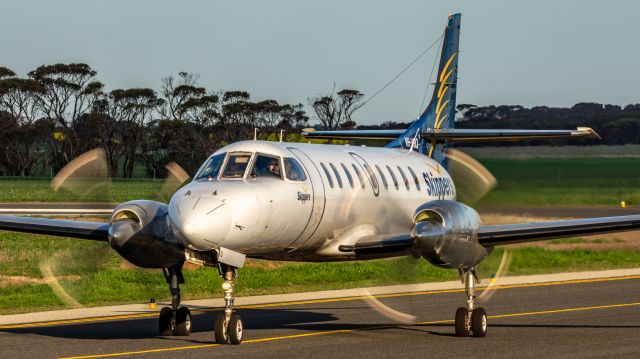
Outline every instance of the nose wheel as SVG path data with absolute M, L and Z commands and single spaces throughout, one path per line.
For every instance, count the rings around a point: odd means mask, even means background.
M 471 335 L 475 337 L 485 337 L 487 333 L 487 317 L 485 309 L 480 307 L 475 306 L 476 295 L 475 294 L 475 285 L 478 281 L 475 269 L 471 269 L 465 272 L 461 272 L 467 296 L 467 307 L 459 307 L 456 312 L 455 317 L 455 334 L 459 337 L 467 337 Z
M 180 293 L 179 284 L 184 283 L 184 278 L 181 271 L 182 264 L 180 264 L 163 270 L 166 280 L 170 287 L 170 291 L 172 296 L 172 303 L 171 307 L 163 307 L 160 312 L 159 319 L 159 335 L 164 336 L 189 336 L 191 333 L 191 314 L 189 309 L 185 307 L 180 307 Z
M 223 344 L 232 344 L 237 345 L 241 343 L 243 339 L 244 326 L 241 317 L 234 309 L 234 281 L 237 276 L 236 268 L 220 263 L 219 269 L 223 279 L 222 288 L 224 292 L 225 308 L 224 313 L 219 314 L 216 318 L 214 325 L 214 330 L 216 343 Z

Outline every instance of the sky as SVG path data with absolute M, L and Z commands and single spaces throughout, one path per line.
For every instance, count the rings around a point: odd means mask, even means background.
M 210 90 L 246 90 L 254 100 L 273 98 L 282 103 L 307 103 L 308 98 L 344 88 L 359 89 L 367 97 L 375 93 L 441 35 L 449 12 L 462 12 L 457 103 L 479 105 L 570 106 L 579 102 L 596 102 L 623 105 L 640 102 L 639 46 L 640 22 L 636 18 L 640 10 L 640 1 L 613 1 L 512 1 L 441 1 L 301 0 L 241 1 L 194 0 L 176 1 L 152 0 L 57 0 L 2 0 L 0 65 L 12 69 L 21 76 L 43 64 L 82 62 L 91 65 L 108 88 L 150 87 L 159 90 L 162 77 L 183 71 L 199 73 L 201 85 Z M 354 115 L 357 124 L 377 124 L 387 121 L 407 122 L 416 118 L 423 105 L 422 100 L 435 57 L 432 49 L 397 80 Z

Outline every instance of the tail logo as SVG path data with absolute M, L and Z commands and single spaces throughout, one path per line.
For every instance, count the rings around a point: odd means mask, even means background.
M 443 110 L 449 102 L 449 100 L 442 102 L 443 99 L 449 88 L 447 84 L 448 79 L 454 72 L 455 68 L 448 70 L 451 64 L 457 53 L 453 53 L 446 63 L 441 72 L 439 78 L 438 100 L 436 106 L 436 120 L 434 126 L 436 129 L 440 128 L 442 124 L 448 115 L 445 113 L 443 117 Z

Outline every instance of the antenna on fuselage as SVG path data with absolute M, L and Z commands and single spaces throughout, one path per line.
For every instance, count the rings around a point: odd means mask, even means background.
M 254 141 L 258 140 L 257 139 L 257 132 L 260 130 L 257 128 L 258 127 L 254 128 Z
M 283 142 L 283 133 L 286 131 L 281 129 L 280 132 L 279 138 L 279 142 Z

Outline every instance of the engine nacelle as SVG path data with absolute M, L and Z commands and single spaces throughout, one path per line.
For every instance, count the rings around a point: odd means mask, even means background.
M 415 250 L 423 257 L 435 265 L 446 268 L 460 268 L 465 269 L 475 266 L 490 254 L 493 249 L 482 246 L 477 239 L 478 230 L 481 224 L 478 213 L 473 209 L 459 202 L 448 200 L 436 200 L 425 203 L 416 209 L 414 216 L 414 226 L 411 233 Z
M 160 202 L 143 200 L 136 200 L 123 203 L 115 208 L 110 219 L 109 234 L 109 241 L 112 248 L 128 261 L 135 265 L 146 268 L 167 268 L 185 260 L 185 250 L 177 241 L 170 228 L 167 219 L 168 210 L 166 205 Z

